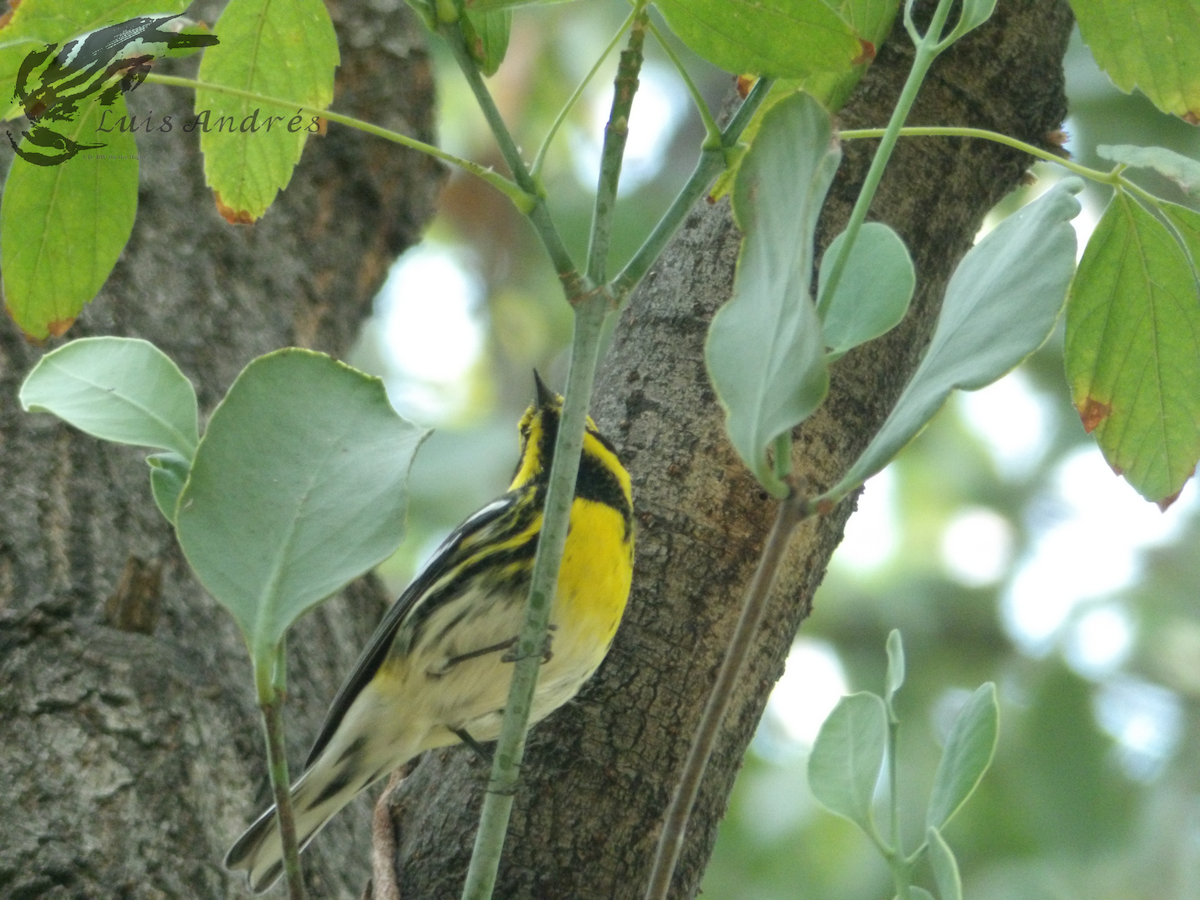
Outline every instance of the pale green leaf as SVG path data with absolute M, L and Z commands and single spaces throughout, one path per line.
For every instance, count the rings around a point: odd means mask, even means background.
M 903 684 L 906 676 L 906 668 L 902 637 L 900 631 L 892 628 L 886 640 L 887 666 L 885 678 L 885 690 L 884 699 L 890 714 L 892 711 L 892 699 Z
M 19 392 L 20 403 L 27 411 L 52 413 L 80 430 L 104 440 L 171 451 L 187 461 L 192 458 L 198 441 L 197 402 L 193 386 L 168 356 L 145 340 L 126 338 L 100 337 L 74 340 L 43 356 L 26 378 Z
M 110 107 L 94 101 L 82 109 L 74 121 L 52 123 L 53 130 L 81 147 L 73 156 L 52 164 L 37 164 L 19 156 L 12 160 L 0 205 L 0 263 L 6 307 L 18 326 L 29 336 L 39 340 L 63 334 L 103 286 L 131 234 L 137 207 L 138 160 L 133 133 L 119 130 L 115 123 L 127 113 L 123 97 L 118 96 Z M 47 162 L 46 151 L 23 139 L 19 147 Z
M 1200 121 L 1200 4 L 1192 0 L 1072 0 L 1071 4 L 1082 35 L 1099 65 L 1122 91 L 1129 93 L 1137 86 L 1160 110 L 1177 115 L 1194 124 Z
M 926 834 L 930 864 L 936 881 L 940 900 L 962 900 L 963 894 L 961 878 L 955 856 L 937 828 L 929 827 Z
M 248 223 L 259 218 L 288 183 L 309 135 L 321 131 L 318 117 L 297 110 L 300 105 L 323 109 L 332 101 L 334 74 L 339 58 L 336 36 L 323 0 L 292 0 L 289 4 L 264 0 L 231 0 L 213 29 L 221 43 L 207 50 L 199 70 L 200 80 L 295 103 L 297 107 L 285 107 L 207 90 L 196 91 L 196 115 L 205 161 L 205 174 L 222 215 L 231 222 Z
M 1152 169 L 1179 185 L 1182 190 L 1190 196 L 1200 198 L 1200 162 L 1163 147 L 1142 147 L 1127 145 L 1097 145 L 1096 152 L 1101 158 L 1135 167 Z
M 823 335 L 809 290 L 812 274 L 813 234 L 820 209 L 841 155 L 832 141 L 828 115 L 810 96 L 797 95 L 777 105 L 764 122 L 760 134 L 741 165 L 734 196 L 734 213 L 745 235 L 731 299 L 715 314 L 704 350 L 709 374 L 725 411 L 731 443 L 760 482 L 777 497 L 787 491 L 771 470 L 765 453 L 776 437 L 789 431 L 821 405 L 828 387 Z
M 1069 222 L 1081 209 L 1073 194 L 1083 186 L 1077 178 L 1068 178 L 1000 224 L 964 257 L 948 285 L 939 320 L 928 350 L 882 428 L 840 483 L 822 497 L 837 502 L 886 465 L 936 413 L 953 389 L 980 389 L 1009 371 L 1044 342 L 1057 321 L 1075 266 L 1075 233 Z
M 177 534 L 187 559 L 207 591 L 233 613 L 256 659 L 265 659 L 294 619 L 391 554 L 402 539 L 407 471 L 424 433 L 399 417 L 389 404 L 382 382 L 318 353 L 290 348 L 261 357 L 246 367 L 212 415 L 178 505 Z
M 1200 296 L 1188 257 L 1167 228 L 1122 191 L 1116 194 L 1097 226 L 1086 249 L 1068 301 L 1065 352 L 1068 381 L 1086 431 L 1093 432 L 1107 461 L 1146 499 L 1168 504 L 1191 476 L 1200 453 Z
M 998 735 L 999 717 L 995 686 L 989 682 L 977 688 L 960 712 L 952 726 L 937 769 L 927 811 L 926 826 L 940 829 L 954 816 L 975 789 L 989 766 L 994 754 Z
M 814 743 L 808 766 L 808 780 L 814 797 L 833 812 L 852 820 L 868 833 L 873 831 L 872 800 L 883 762 L 886 745 L 887 717 L 883 701 L 874 694 L 864 692 L 842 697 L 823 724 Z
M 861 227 L 833 295 L 826 296 L 826 282 L 834 261 L 844 242 L 845 233 L 838 235 L 825 251 L 820 268 L 817 311 L 821 314 L 826 346 L 838 357 L 853 347 L 886 333 L 898 324 L 907 311 L 915 285 L 915 270 L 903 240 L 886 224 L 871 221 Z
M 863 59 L 865 48 L 851 27 L 823 0 L 657 0 L 656 5 L 672 30 L 692 51 L 733 74 L 752 74 L 786 78 L 802 78 L 816 72 L 846 72 Z
M 169 452 L 148 456 L 147 461 L 151 470 L 151 480 L 152 494 L 158 507 L 165 517 L 174 525 L 176 521 L 178 501 L 190 470 L 190 461 L 177 454 Z

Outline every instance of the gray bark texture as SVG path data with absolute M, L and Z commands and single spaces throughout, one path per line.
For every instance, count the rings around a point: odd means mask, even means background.
M 47 348 L 28 344 L 5 314 L 0 328 L 0 810 L 0 898 L 211 898 L 248 896 L 242 877 L 224 872 L 221 862 L 230 843 L 267 799 L 262 743 L 246 648 L 228 615 L 200 589 L 151 497 L 144 452 L 92 440 L 49 416 L 22 413 L 16 397 L 21 380 Z M 254 227 L 231 227 L 220 218 L 203 180 L 197 134 L 181 130 L 193 107 L 190 93 L 146 84 L 129 95 L 134 115 L 174 116 L 169 134 L 138 134 L 141 175 L 138 217 L 131 241 L 103 291 L 66 337 L 109 334 L 148 338 L 173 357 L 197 387 L 202 416 L 209 414 L 243 366 L 257 355 L 291 344 L 345 355 L 394 256 L 419 239 L 444 173 L 426 157 L 344 128 L 310 140 L 291 185 Z M 343 52 L 335 92 L 340 108 L 430 141 L 432 137 L 433 86 L 421 28 L 402 3 L 330 2 Z M 298 766 L 328 701 L 388 602 L 376 582 L 365 580 L 302 622 L 292 642 L 290 748 Z M 314 897 L 358 897 L 369 861 L 369 809 L 341 817 L 308 857 Z M 210 3 L 192 14 L 213 23 L 222 5 Z
M 637 564 L 629 609 L 608 660 L 578 698 L 532 732 L 495 897 L 507 900 L 642 898 L 663 817 L 775 510 L 732 451 L 703 364 L 702 347 L 711 315 L 730 295 L 739 240 L 726 202 L 698 207 L 625 310 L 599 378 L 592 414 L 616 444 L 633 475 L 638 533 Z M 830 399 L 796 434 L 796 467 L 817 490 L 836 483 L 882 423 L 928 342 L 948 277 L 973 240 L 987 210 L 1021 181 L 1030 160 L 995 144 L 957 139 L 901 140 L 869 217 L 892 224 L 909 246 L 918 276 L 917 293 L 906 321 L 889 335 L 849 354 L 834 367 Z M 908 124 L 983 126 L 1043 146 L 1066 114 L 1061 63 L 1072 21 L 1067 4 L 1058 0 L 999 0 L 994 18 L 938 61 L 923 87 Z M 672 897 L 696 896 L 739 765 L 852 508 L 845 503 L 830 516 L 804 524 L 796 533 L 766 621 L 705 776 L 673 885 Z M 407 900 L 456 897 L 470 853 L 475 819 L 488 772 L 472 754 L 456 749 L 431 754 L 393 795 L 400 894 Z M 899 23 L 838 121 L 844 129 L 885 125 L 912 61 L 912 46 Z M 842 229 L 869 165 L 875 142 L 849 144 L 820 225 L 822 247 Z
M 192 580 L 170 530 L 153 505 L 141 453 L 92 441 L 52 419 L 19 412 L 16 387 L 40 354 L 5 320 L 0 331 L 0 809 L 0 898 L 242 897 L 246 889 L 219 865 L 228 844 L 266 799 L 261 747 L 245 652 L 230 620 Z M 729 294 L 739 240 L 724 202 L 699 206 L 626 310 L 601 375 L 593 412 L 634 473 L 639 539 L 634 594 L 611 656 L 583 693 L 532 733 L 496 898 L 640 898 L 663 815 L 774 511 L 729 448 L 700 353 L 708 320 Z M 141 141 L 142 201 L 132 242 L 104 291 L 71 333 L 146 336 L 179 361 L 208 413 L 252 356 L 292 343 L 344 354 L 394 253 L 417 238 L 440 177 L 436 166 L 394 147 L 337 128 L 310 145 L 290 187 L 258 226 L 235 230 L 218 219 L 202 181 L 195 142 L 180 138 Z M 828 404 L 797 433 L 797 467 L 818 488 L 836 481 L 882 422 L 927 342 L 946 281 L 989 208 L 1019 181 L 1029 160 L 983 141 L 902 140 L 871 214 L 899 230 L 917 263 L 918 295 L 902 327 L 837 364 Z M 1041 144 L 1065 117 L 1061 64 L 1071 20 L 1064 0 L 1000 0 L 994 19 L 936 64 L 910 122 L 982 126 Z M 765 625 L 707 773 L 675 882 L 674 897 L 694 897 L 741 759 L 850 511 L 848 504 L 798 532 Z M 470 752 L 457 748 L 429 754 L 393 795 L 394 863 L 404 900 L 459 896 L 487 770 Z M 420 39 L 404 9 L 389 0 L 330 0 L 343 50 L 337 95 L 340 107 L 429 139 L 432 89 Z M 384 604 L 369 579 L 304 620 L 291 641 L 291 751 L 297 760 Z M 335 819 L 305 855 L 313 897 L 357 898 L 369 874 L 370 813 L 362 800 Z M 911 62 L 910 42 L 898 29 L 839 118 L 844 128 L 884 125 Z M 823 220 L 822 245 L 841 229 L 874 149 L 859 141 L 848 148 Z M 190 100 L 143 86 L 132 97 L 134 108 L 187 112 Z

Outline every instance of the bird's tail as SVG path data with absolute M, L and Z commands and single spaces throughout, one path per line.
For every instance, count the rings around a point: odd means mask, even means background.
M 331 818 L 368 785 L 362 778 L 345 778 L 346 772 L 320 766 L 320 760 L 317 765 L 304 774 L 292 789 L 292 801 L 298 845 L 302 851 Z M 253 892 L 260 893 L 268 889 L 283 873 L 282 846 L 275 806 L 271 806 L 234 842 L 225 859 L 225 866 L 232 870 L 246 870 Z

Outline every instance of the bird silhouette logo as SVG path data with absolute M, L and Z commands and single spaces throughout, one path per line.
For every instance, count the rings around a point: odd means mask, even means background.
M 10 131 L 7 136 L 17 154 L 32 164 L 47 166 L 62 164 L 82 151 L 104 148 L 105 143 L 87 144 L 61 133 L 95 98 L 102 105 L 111 106 L 119 95 L 130 92 L 144 81 L 154 59 L 171 51 L 186 51 L 219 44 L 216 34 L 182 32 L 192 22 L 178 15 L 138 17 L 93 31 L 68 41 L 60 48 L 55 42 L 27 54 L 18 71 L 14 94 L 29 121 L 29 129 L 21 132 L 26 141 L 20 142 Z

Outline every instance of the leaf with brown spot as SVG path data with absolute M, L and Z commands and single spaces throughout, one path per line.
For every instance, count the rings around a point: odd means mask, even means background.
M 1080 416 L 1085 432 L 1090 434 L 1103 421 L 1112 414 L 1112 405 L 1103 403 L 1089 396 L 1079 410 Z
M 1157 502 L 1176 494 L 1191 476 L 1200 454 L 1200 296 L 1190 260 L 1174 234 L 1127 193 L 1117 192 L 1091 237 L 1071 287 L 1066 315 L 1065 362 L 1068 382 L 1085 428 L 1092 431 L 1109 465 L 1122 469 L 1124 478 L 1146 499 Z M 1190 232 L 1200 227 L 1200 215 L 1162 206 L 1186 241 Z
M 219 193 L 214 192 L 214 202 L 219 213 L 228 223 L 236 225 L 252 225 L 256 219 L 247 211 L 236 209 L 231 206 L 224 201 Z

